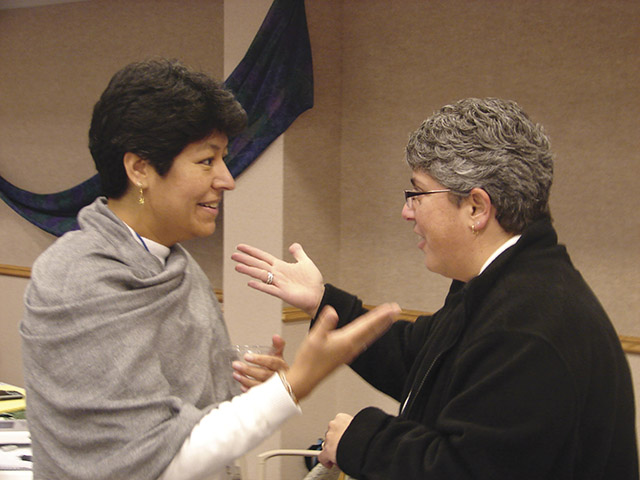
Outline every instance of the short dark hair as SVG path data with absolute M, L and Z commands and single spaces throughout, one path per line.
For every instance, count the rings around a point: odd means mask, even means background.
M 89 134 L 89 147 L 101 180 L 103 194 L 112 198 L 119 198 L 125 193 L 127 186 L 127 177 L 123 162 L 124 153 L 134 153 L 147 160 L 161 176 L 168 172 L 176 156 L 189 144 L 203 139 L 215 132 L 223 133 L 230 137 L 239 134 L 247 125 L 247 115 L 235 97 L 219 83 L 205 74 L 191 70 L 176 60 L 160 59 L 152 59 L 127 65 L 113 76 L 94 108 Z

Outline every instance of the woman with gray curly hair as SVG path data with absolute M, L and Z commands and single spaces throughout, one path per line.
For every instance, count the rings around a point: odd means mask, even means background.
M 469 98 L 441 108 L 411 135 L 406 151 L 413 189 L 406 191 L 402 217 L 413 224 L 428 269 L 453 280 L 443 307 L 432 315 L 419 316 L 415 322 L 396 322 L 389 331 L 365 350 L 350 366 L 373 386 L 401 402 L 398 415 L 391 415 L 371 406 L 352 416 L 340 413 L 330 422 L 319 459 L 325 466 L 336 464 L 350 476 L 360 479 L 639 479 L 633 391 L 628 364 L 609 318 L 557 239 L 551 220 L 549 200 L 553 166 L 549 142 L 541 126 L 534 124 L 516 103 L 502 100 Z M 268 269 L 277 280 L 271 286 L 250 280 L 249 285 L 306 310 L 313 318 L 328 304 L 339 312 L 339 325 L 346 325 L 365 311 L 358 298 L 325 283 L 321 274 L 297 243 L 290 249 L 297 262 L 286 263 L 260 250 L 242 244 L 235 256 L 238 271 L 259 279 Z

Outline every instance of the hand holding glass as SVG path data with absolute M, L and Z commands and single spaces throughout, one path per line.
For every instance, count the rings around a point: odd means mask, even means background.
M 233 375 L 236 381 L 240 382 L 243 392 L 254 386 L 265 381 L 276 371 L 289 369 L 283 358 L 283 354 L 285 343 L 283 339 L 278 335 L 272 336 L 272 345 L 233 345 L 231 349 L 231 356 L 232 366 L 234 370 Z

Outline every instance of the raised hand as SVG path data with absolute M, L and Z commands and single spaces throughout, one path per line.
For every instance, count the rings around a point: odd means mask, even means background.
M 301 399 L 310 393 L 319 383 L 339 366 L 352 361 L 391 326 L 401 311 L 397 304 L 383 304 L 364 314 L 340 329 L 336 329 L 338 318 L 337 314 L 333 308 L 328 306 L 323 309 L 314 325 L 298 350 L 293 363 L 285 374 L 296 396 Z
M 255 279 L 248 282 L 250 287 L 278 298 L 293 306 L 301 309 L 313 318 L 316 314 L 324 292 L 324 282 L 321 272 L 306 254 L 300 244 L 295 243 L 288 247 L 296 262 L 290 263 L 286 262 L 258 248 L 243 244 L 236 246 L 238 251 L 232 254 L 231 258 L 238 263 L 235 268 L 238 272 L 249 276 Z

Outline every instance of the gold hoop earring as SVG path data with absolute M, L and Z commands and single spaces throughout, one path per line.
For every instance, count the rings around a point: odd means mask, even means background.
M 471 226 L 471 230 L 473 235 L 478 235 L 479 232 L 480 231 L 476 230 L 476 225 L 474 224 L 472 225 Z
M 138 202 L 140 205 L 144 205 L 145 203 L 144 194 L 143 189 L 141 183 L 136 184 L 139 188 L 139 195 Z

